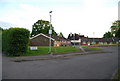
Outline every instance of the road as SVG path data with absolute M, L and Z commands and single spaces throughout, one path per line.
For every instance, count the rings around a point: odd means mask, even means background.
M 44 60 L 31 61 L 21 62 L 14 62 L 9 60 L 8 58 L 4 57 L 3 58 L 3 74 L 2 78 L 5 79 L 110 79 L 115 70 L 117 69 L 118 65 L 118 48 L 116 47 L 104 47 L 104 48 L 108 53 L 90 54 L 86 55 L 82 55 L 67 57 L 58 59 Z
M 0 81 L 2 80 L 2 54 L 0 49 Z

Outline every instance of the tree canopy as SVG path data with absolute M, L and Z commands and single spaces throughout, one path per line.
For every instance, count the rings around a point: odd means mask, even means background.
M 111 30 L 109 33 L 109 31 L 104 34 L 103 37 L 104 38 L 119 37 L 120 37 L 119 35 L 120 31 L 120 20 L 115 21 L 113 22 L 111 28 L 110 26 Z
M 0 27 L 0 31 L 3 31 L 3 29 L 4 28 Z
M 49 34 L 50 25 L 49 21 L 43 20 L 39 20 L 33 24 L 32 29 L 31 37 L 32 37 L 40 33 L 47 34 Z M 57 35 L 57 33 L 55 31 L 53 26 L 51 24 L 52 34 L 53 35 Z
M 60 34 L 57 36 L 64 37 L 64 36 L 61 31 Z
M 118 29 L 117 33 L 116 31 L 115 37 L 119 37 L 120 39 L 120 29 Z
M 103 36 L 103 38 L 109 38 L 113 37 L 112 33 L 108 31 L 109 32 L 106 32 Z
M 120 20 L 116 20 L 118 21 L 114 21 L 112 24 L 111 28 L 111 32 L 114 34 L 117 32 L 120 27 Z

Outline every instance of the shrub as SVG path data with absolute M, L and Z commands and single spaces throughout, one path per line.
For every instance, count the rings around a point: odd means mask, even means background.
M 3 43 L 2 47 L 3 53 L 4 51 L 7 55 L 14 56 L 20 56 L 20 54 L 22 54 L 26 52 L 28 47 L 29 40 L 29 36 L 30 34 L 29 30 L 22 28 L 11 28 L 7 30 L 4 30 L 2 36 L 3 34 L 2 39 L 2 45 Z

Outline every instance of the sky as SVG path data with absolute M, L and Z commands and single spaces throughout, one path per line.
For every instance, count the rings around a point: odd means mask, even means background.
M 51 15 L 52 15 L 52 24 L 56 32 L 58 33 L 62 32 L 65 37 L 67 38 L 69 33 L 75 33 L 83 35 L 90 37 L 99 37 L 97 38 L 103 37 L 103 34 L 108 31 L 110 31 L 110 27 L 115 20 L 118 20 L 118 4 L 119 0 L 0 0 L 0 27 L 4 28 L 4 29 L 12 27 L 20 27 L 28 29 L 31 31 L 32 31 L 32 25 L 40 19 L 49 21 L 50 20 L 49 11 L 53 11 Z

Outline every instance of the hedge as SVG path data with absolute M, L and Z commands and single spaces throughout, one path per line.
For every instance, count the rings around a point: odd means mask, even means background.
M 22 54 L 26 52 L 27 52 L 28 45 L 29 41 L 30 31 L 26 29 L 22 28 L 9 28 L 11 29 L 4 30 L 2 33 L 2 51 L 8 55 L 13 56 L 20 56 L 20 54 Z

